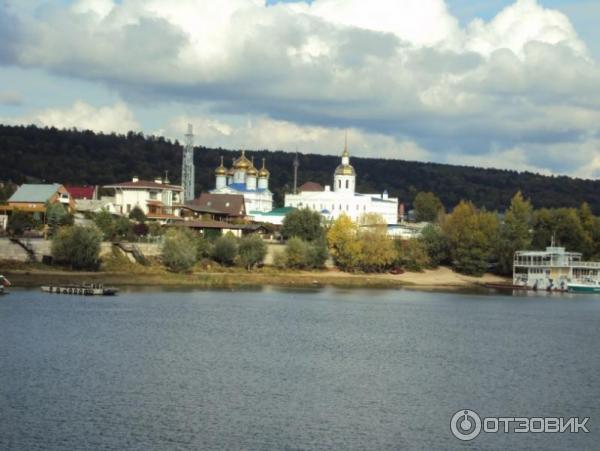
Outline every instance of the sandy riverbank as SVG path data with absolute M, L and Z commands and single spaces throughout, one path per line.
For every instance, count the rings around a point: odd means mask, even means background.
M 457 289 L 475 287 L 485 283 L 506 283 L 507 279 L 489 274 L 479 278 L 466 276 L 454 272 L 448 268 L 440 268 L 419 273 L 405 273 L 400 275 L 386 274 L 349 274 L 337 270 L 315 271 L 281 271 L 271 268 L 265 268 L 251 272 L 237 270 L 209 271 L 196 271 L 189 274 L 176 274 L 154 268 L 150 268 L 133 272 L 117 271 L 82 272 L 61 270 L 39 265 L 26 265 L 20 264 L 12 267 L 7 263 L 0 265 L 0 271 L 16 286 L 37 286 L 50 283 L 102 282 L 107 285 L 128 286 L 196 286 L 202 288 L 240 288 L 267 285 L 290 286 L 331 286 L 361 288 L 403 288 L 426 289 Z

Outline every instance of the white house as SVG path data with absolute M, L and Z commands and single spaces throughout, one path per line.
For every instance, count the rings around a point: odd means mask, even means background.
M 215 173 L 216 181 L 215 188 L 209 192 L 212 194 L 239 194 L 243 195 L 247 212 L 248 211 L 270 212 L 273 208 L 273 194 L 269 189 L 269 180 L 270 174 L 265 165 L 265 160 L 263 157 L 262 168 L 258 171 L 254 166 L 253 161 L 248 160 L 245 155 L 245 151 L 242 151 L 242 155 L 233 162 L 233 166 L 228 170 L 224 165 L 222 156 L 220 166 L 216 168 Z
M 285 194 L 285 207 L 306 208 L 319 212 L 328 219 L 337 219 L 342 213 L 347 215 L 356 222 L 363 213 L 378 213 L 385 219 L 388 224 L 396 224 L 398 220 L 398 199 L 389 197 L 386 190 L 381 194 L 361 194 L 355 192 L 356 182 L 356 171 L 350 164 L 350 156 L 346 145 L 341 159 L 341 163 L 334 172 L 333 191 L 329 185 L 319 190 L 317 183 L 305 184 L 306 186 L 310 185 L 310 189 L 303 191 L 301 186 L 299 194 Z
M 162 179 L 158 178 L 153 181 L 140 180 L 136 176 L 131 181 L 108 185 L 103 188 L 115 189 L 115 199 L 114 204 L 117 212 L 124 215 L 128 215 L 135 207 L 139 207 L 143 211 L 147 218 L 161 221 L 165 221 L 171 219 L 180 219 L 180 212 L 182 201 L 182 194 L 183 190 L 181 186 L 169 184 L 167 180 L 163 181 Z

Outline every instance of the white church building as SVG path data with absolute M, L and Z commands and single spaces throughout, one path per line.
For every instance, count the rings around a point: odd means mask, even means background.
M 341 160 L 341 164 L 335 169 L 333 181 L 333 191 L 329 185 L 320 190 L 301 191 L 297 194 L 285 194 L 285 207 L 306 208 L 319 212 L 328 219 L 337 219 L 341 214 L 346 214 L 354 221 L 358 221 L 361 215 L 365 213 L 378 213 L 385 219 L 388 224 L 396 224 L 398 220 L 398 199 L 389 197 L 386 190 L 381 194 L 361 194 L 355 192 L 356 182 L 356 171 L 350 164 L 350 157 L 346 143 Z
M 220 166 L 216 168 L 215 173 L 216 181 L 215 188 L 209 192 L 212 194 L 239 194 L 243 195 L 246 209 L 248 211 L 271 212 L 273 208 L 273 194 L 269 189 L 269 180 L 270 174 L 265 165 L 265 159 L 263 158 L 261 170 L 257 170 L 252 161 L 245 156 L 245 151 L 242 151 L 242 155 L 234 161 L 232 167 L 228 170 L 224 165 L 222 156 Z

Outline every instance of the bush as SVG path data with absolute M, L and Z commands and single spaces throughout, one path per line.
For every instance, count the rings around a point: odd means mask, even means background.
M 148 226 L 145 223 L 142 222 L 134 224 L 132 229 L 134 234 L 139 237 L 142 237 L 148 235 L 149 230 Z
M 299 209 L 291 211 L 284 217 L 282 226 L 281 233 L 285 239 L 296 237 L 309 242 L 323 239 L 324 231 L 322 224 L 322 217 L 319 213 L 305 208 L 307 209 Z
M 284 252 L 285 258 L 285 266 L 289 268 L 301 269 L 305 267 L 308 256 L 308 247 L 306 242 L 301 239 L 297 237 L 291 237 L 287 242 L 286 247 Z
M 73 269 L 79 269 L 94 270 L 98 268 L 99 264 L 99 258 L 102 239 L 102 232 L 95 226 L 67 226 L 59 229 L 53 238 L 51 247 L 54 260 L 58 263 L 70 265 Z
M 197 258 L 199 261 L 206 258 L 210 258 L 213 254 L 214 247 L 212 243 L 207 239 L 201 236 L 197 236 L 195 240 L 196 244 L 196 250 Z
M 436 268 L 441 264 L 449 261 L 449 246 L 447 238 L 439 226 L 433 224 L 429 224 L 422 230 L 421 237 L 419 239 L 425 250 L 429 259 L 429 267 Z
M 329 256 L 327 245 L 324 239 L 319 241 L 316 241 L 308 244 L 307 261 L 307 267 L 309 268 L 320 269 L 324 268 L 326 262 Z
M 8 233 L 12 235 L 19 236 L 23 235 L 25 231 L 36 227 L 38 224 L 33 215 L 18 210 L 14 210 L 8 219 L 7 228 Z
M 388 235 L 385 228 L 375 227 L 360 231 L 358 239 L 359 248 L 357 265 L 358 269 L 364 272 L 383 272 L 390 268 L 397 256 L 394 248 L 393 241 Z
M 103 235 L 104 240 L 112 240 L 114 233 L 114 220 L 112 215 L 108 210 L 103 209 L 99 213 L 95 214 L 93 220 L 96 225 L 101 231 Z
M 185 230 L 170 229 L 165 235 L 162 250 L 162 256 L 163 262 L 171 271 L 182 272 L 189 270 L 196 262 L 196 250 L 194 238 L 190 232 Z
M 410 239 L 408 240 L 396 240 L 395 244 L 397 255 L 395 264 L 409 271 L 420 272 L 430 266 L 430 260 L 423 243 L 420 239 Z
M 149 235 L 154 237 L 161 236 L 164 234 L 164 228 L 157 222 L 149 222 L 148 227 L 148 233 Z
M 278 260 L 274 261 L 275 266 L 299 269 L 310 269 L 323 268 L 328 256 L 328 250 L 323 240 L 314 242 L 307 242 L 296 237 L 294 237 L 288 240 L 285 250 L 282 253 L 275 255 Z
M 113 238 L 122 239 L 131 239 L 133 236 L 133 225 L 131 221 L 126 217 L 119 217 L 114 223 L 113 232 L 114 230 Z
M 142 223 L 146 221 L 146 216 L 140 207 L 136 206 L 130 211 L 129 215 L 129 219 Z
M 215 241 L 213 252 L 213 256 L 214 260 L 221 264 L 229 266 L 233 264 L 237 255 L 238 251 L 238 247 L 237 240 L 231 233 L 227 233 L 227 234 L 220 237 Z
M 262 263 L 267 253 L 267 247 L 265 241 L 258 235 L 249 235 L 242 238 L 240 241 L 238 253 L 239 253 L 240 263 L 249 270 L 261 263 Z

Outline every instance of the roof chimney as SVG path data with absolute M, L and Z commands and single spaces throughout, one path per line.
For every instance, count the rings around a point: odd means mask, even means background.
M 137 182 L 139 181 L 139 177 L 137 176 L 133 176 L 132 178 L 132 182 Z
M 154 183 L 161 184 L 162 184 L 162 180 L 161 177 L 156 177 L 154 181 L 156 182 Z

